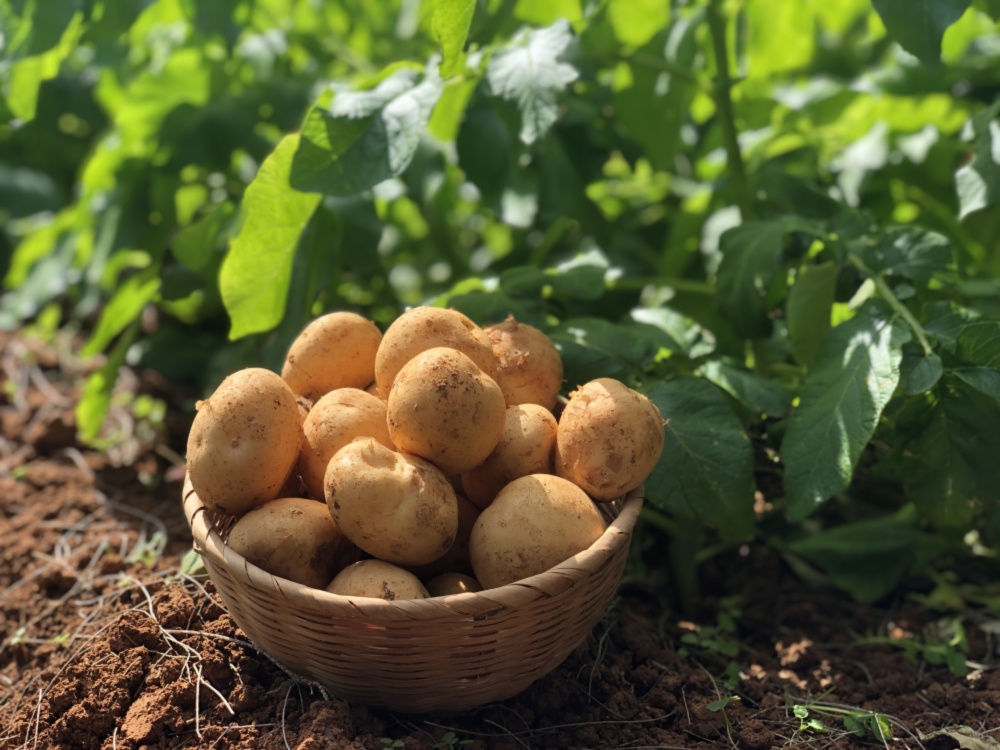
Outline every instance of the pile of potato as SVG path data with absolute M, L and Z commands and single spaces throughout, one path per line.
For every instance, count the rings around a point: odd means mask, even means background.
M 333 312 L 312 322 L 291 345 L 281 375 L 253 367 L 229 375 L 210 398 L 200 403 L 188 440 L 188 469 L 192 487 L 208 509 L 237 517 L 226 543 L 251 562 L 277 576 L 337 594 L 391 599 L 420 598 L 495 588 L 542 572 L 591 546 L 607 528 L 596 502 L 612 500 L 639 486 L 652 471 L 664 446 L 663 420 L 657 408 L 642 395 L 613 379 L 598 379 L 578 387 L 556 417 L 564 370 L 556 347 L 541 331 L 512 319 L 483 329 L 455 310 L 419 306 L 404 313 L 382 334 L 373 323 L 351 312 Z

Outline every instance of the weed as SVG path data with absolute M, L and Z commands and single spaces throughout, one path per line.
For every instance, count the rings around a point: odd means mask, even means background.
M 723 683 L 729 690 L 733 690 L 739 681 L 739 665 L 735 660 L 743 648 L 736 637 L 738 619 L 742 614 L 740 597 L 733 596 L 720 599 L 716 624 L 697 627 L 681 636 L 682 647 L 677 650 L 678 656 L 684 658 L 693 655 L 707 656 L 713 661 L 723 664 L 724 670 L 721 678 Z
M 449 731 L 437 742 L 432 746 L 433 750 L 450 750 L 454 748 L 460 748 L 473 743 L 472 739 L 465 739 L 459 740 L 454 731 Z
M 841 719 L 845 730 L 860 738 L 870 737 L 885 744 L 893 738 L 892 723 L 889 717 L 880 713 L 858 708 L 821 702 L 816 702 L 806 705 L 797 704 L 792 706 L 793 714 L 800 722 L 799 732 L 830 733 L 830 728 L 816 716 Z
M 388 750 L 397 750 L 405 747 L 404 741 L 400 739 L 395 739 L 384 737 L 381 740 L 382 746 Z

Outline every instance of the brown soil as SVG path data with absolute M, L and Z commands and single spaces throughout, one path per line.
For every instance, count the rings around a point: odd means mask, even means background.
M 118 431 L 101 454 L 76 444 L 72 409 L 86 365 L 74 359 L 64 339 L 58 347 L 0 334 L 5 386 L 0 397 L 0 735 L 0 748 L 90 749 L 182 748 L 331 750 L 347 748 L 452 748 L 508 750 L 523 748 L 852 748 L 865 746 L 998 749 L 1000 737 L 1000 681 L 995 644 L 980 628 L 968 626 L 970 674 L 958 679 L 944 666 L 909 659 L 899 647 L 859 644 L 860 636 L 906 637 L 935 625 L 933 615 L 905 597 L 878 607 L 862 607 L 833 592 L 812 590 L 791 574 L 771 551 L 754 546 L 717 563 L 706 578 L 713 590 L 694 620 L 682 617 L 645 581 L 628 579 L 608 615 L 561 667 L 515 698 L 458 716 L 411 716 L 353 706 L 293 680 L 254 648 L 225 612 L 209 580 L 180 573 L 180 563 L 191 542 L 180 504 L 182 467 L 174 451 L 183 446 L 187 424 L 176 402 L 152 381 L 125 372 L 125 391 L 153 391 L 170 402 L 165 438 L 122 403 L 116 403 Z M 864 738 L 845 731 L 843 706 L 870 720 Z M 883 714 L 895 738 L 884 742 L 871 732 L 879 726 L 866 711 Z M 792 709 L 802 704 L 829 731 L 806 727 Z M 959 726 L 969 727 L 977 736 L 956 739 Z M 954 735 L 926 736 L 950 727 Z

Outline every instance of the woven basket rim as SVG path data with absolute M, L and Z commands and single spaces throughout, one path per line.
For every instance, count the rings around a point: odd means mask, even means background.
M 193 535 L 195 550 L 227 570 L 244 584 L 277 594 L 293 605 L 320 611 L 335 616 L 362 617 L 380 621 L 425 620 L 458 615 L 468 617 L 482 616 L 494 611 L 554 596 L 553 591 L 563 591 L 582 583 L 609 560 L 620 547 L 629 543 L 644 500 L 644 486 L 640 486 L 622 497 L 619 511 L 600 538 L 586 549 L 542 573 L 493 589 L 420 599 L 386 601 L 382 599 L 344 596 L 309 587 L 273 575 L 251 563 L 227 545 L 213 524 L 208 511 L 185 476 L 183 495 L 184 511 Z

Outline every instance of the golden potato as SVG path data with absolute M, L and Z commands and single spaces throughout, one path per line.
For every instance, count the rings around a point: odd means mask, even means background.
M 296 395 L 301 395 L 315 401 L 328 392 L 340 388 L 349 387 L 364 389 L 374 380 L 374 359 L 383 336 L 375 324 L 359 315 L 348 312 L 335 312 L 321 316 L 308 325 L 291 345 L 282 370 L 282 376 Z
M 349 539 L 372 556 L 400 565 L 420 565 L 432 562 L 448 551 L 455 540 L 458 528 L 458 506 L 454 489 L 440 470 L 421 458 L 393 451 L 372 438 L 359 438 L 336 453 L 329 463 L 324 480 L 325 497 L 335 521 Z
M 330 460 L 340 449 L 358 437 L 372 437 L 388 448 L 395 448 L 388 433 L 385 403 L 375 396 L 355 388 L 340 388 L 326 394 L 317 401 L 303 425 L 304 443 L 299 459 L 298 468 L 309 494 L 316 499 L 324 499 L 323 481 Z
M 376 559 L 368 559 L 353 564 L 339 572 L 326 588 L 328 592 L 344 596 L 379 598 L 391 601 L 402 599 L 421 599 L 428 598 L 429 594 L 416 576 L 392 564 Z
M 496 447 L 483 463 L 462 475 L 462 487 L 468 498 L 480 508 L 486 508 L 501 489 L 515 479 L 532 474 L 554 474 L 554 456 L 557 427 L 556 419 L 545 407 L 532 403 L 507 407 L 503 433 Z
M 498 587 L 545 571 L 586 549 L 604 533 L 606 526 L 604 519 L 594 503 L 578 486 L 557 476 L 538 474 L 520 478 L 507 485 L 481 514 L 473 529 L 470 541 L 470 554 L 475 577 L 485 589 Z
M 338 529 L 326 505 L 313 500 L 297 498 L 281 498 L 250 511 L 234 524 L 227 542 L 228 546 L 252 563 L 274 575 L 313 588 L 324 588 L 339 570 L 358 559 L 361 553 Z
M 641 485 L 653 470 L 662 452 L 664 443 L 664 421 L 658 409 L 649 399 L 614 379 L 600 378 L 579 387 L 572 393 L 559 421 L 556 451 L 556 473 L 578 485 L 596 500 L 606 501 L 614 499 Z
M 294 395 L 286 383 L 274 373 L 260 368 L 248 368 L 237 372 L 226 378 L 211 397 L 199 404 L 187 443 L 187 466 L 193 488 L 207 508 L 233 515 L 240 515 L 259 504 L 275 499 L 297 461 L 303 437 L 298 406 Z
M 444 596 L 463 593 L 483 591 L 482 587 L 476 579 L 470 576 L 453 572 L 446 572 L 430 580 L 426 585 L 426 589 L 430 597 Z
M 395 377 L 407 362 L 420 353 L 435 347 L 447 347 L 460 351 L 470 358 L 485 373 L 492 378 L 496 377 L 497 365 L 490 342 L 485 333 L 466 316 L 454 310 L 429 307 L 415 307 L 403 313 L 388 328 L 378 350 L 375 361 L 375 377 L 380 398 L 387 399 Z
M 426 458 L 448 475 L 465 472 L 482 463 L 498 443 L 503 431 L 506 407 L 499 386 L 479 369 L 469 357 L 454 349 L 439 347 L 422 352 L 406 363 L 397 375 L 387 402 L 387 416 L 390 437 L 399 450 Z
M 455 540 L 449 550 L 441 557 L 428 564 L 419 566 L 406 566 L 409 570 L 423 580 L 427 580 L 445 572 L 472 572 L 469 554 L 469 542 L 472 529 L 481 510 L 462 495 L 457 495 L 458 527 Z
M 554 409 L 563 381 L 563 366 L 560 355 L 552 341 L 540 330 L 527 324 L 519 323 L 511 316 L 502 323 L 485 328 L 498 364 L 496 380 L 502 391 L 508 406 L 529 403 L 541 405 L 550 411 Z

